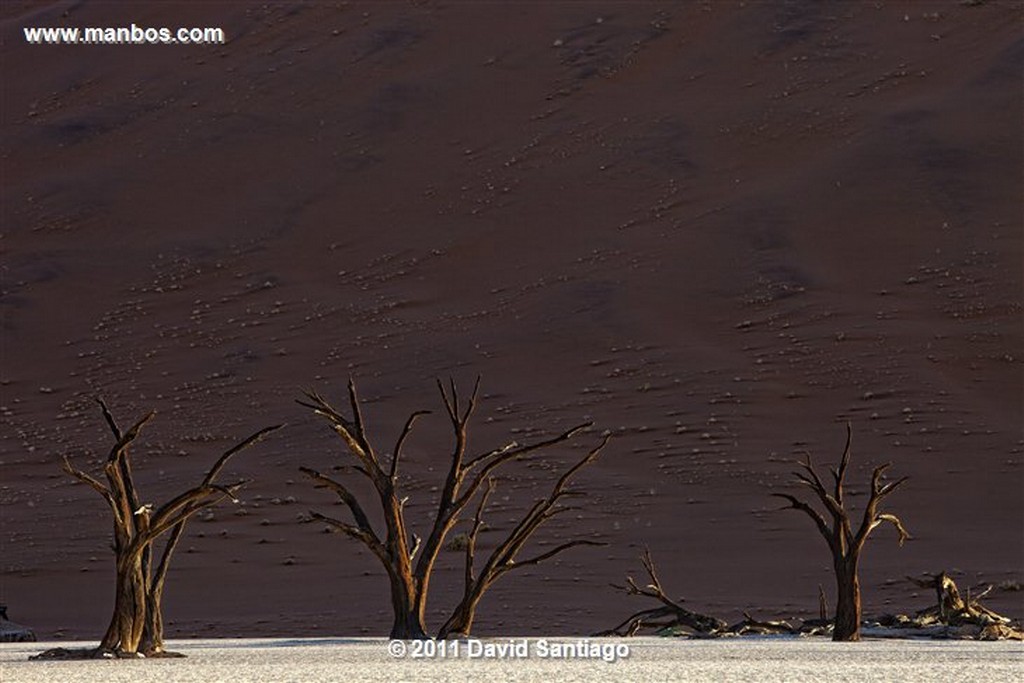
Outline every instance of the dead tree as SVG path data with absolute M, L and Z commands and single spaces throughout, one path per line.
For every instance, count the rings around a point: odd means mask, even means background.
M 474 498 L 480 494 L 465 550 L 465 588 L 461 601 L 439 631 L 439 636 L 468 635 L 481 597 L 499 577 L 518 567 L 537 564 L 575 546 L 603 544 L 583 539 L 568 541 L 547 552 L 525 560 L 516 560 L 517 554 L 542 524 L 553 517 L 572 508 L 559 504 L 573 475 L 594 460 L 607 442 L 606 438 L 560 477 L 545 500 L 538 501 L 490 555 L 478 574 L 474 570 L 476 544 L 487 502 L 495 484 L 493 473 L 506 463 L 531 457 L 568 441 L 591 425 L 586 422 L 550 438 L 526 444 L 513 443 L 473 456 L 468 455 L 468 424 L 476 407 L 479 388 L 479 377 L 467 402 L 461 400 L 453 380 L 447 388 L 439 381 L 438 388 L 454 434 L 454 445 L 448 457 L 448 469 L 425 540 L 412 532 L 405 515 L 406 497 L 400 496 L 398 472 L 403 447 L 416 421 L 430 411 L 415 411 L 409 416 L 388 459 L 382 457 L 369 441 L 354 382 L 350 379 L 348 389 L 351 417 L 346 417 L 312 390 L 299 403 L 325 418 L 341 437 L 358 464 L 355 470 L 369 480 L 375 491 L 384 521 L 384 536 L 374 529 L 364 507 L 347 485 L 307 467 L 299 468 L 319 487 L 333 491 L 350 511 L 351 523 L 310 511 L 310 516 L 363 543 L 380 562 L 388 576 L 394 620 L 390 636 L 402 639 L 426 639 L 425 610 L 435 562 L 449 532 L 455 527 Z
M 612 584 L 612 586 L 629 594 L 651 598 L 661 603 L 661 607 L 651 608 L 637 612 L 613 628 L 594 635 L 601 636 L 613 636 L 628 637 L 636 634 L 643 629 L 651 629 L 658 631 L 669 628 L 684 628 L 700 634 L 715 634 L 728 627 L 725 622 L 714 617 L 690 611 L 681 605 L 679 601 L 669 598 L 663 589 L 648 548 L 641 555 L 641 561 L 650 581 L 645 587 L 640 587 L 631 576 L 627 576 L 625 585 Z
M 115 441 L 104 466 L 105 482 L 73 466 L 66 455 L 63 460 L 63 469 L 69 474 L 92 487 L 105 499 L 113 515 L 116 577 L 115 602 L 111 621 L 95 655 L 135 656 L 139 654 L 152 656 L 164 653 L 162 596 L 171 558 L 189 518 L 201 510 L 212 506 L 226 498 L 236 502 L 235 494 L 245 482 L 239 481 L 226 485 L 214 483 L 216 478 L 233 455 L 259 441 L 268 434 L 278 429 L 281 425 L 264 428 L 224 452 L 211 467 L 198 485 L 183 492 L 159 506 L 143 503 L 133 481 L 130 448 L 146 424 L 156 415 L 151 411 L 123 432 L 104 402 L 98 399 L 104 417 Z M 157 560 L 154 551 L 154 542 L 167 532 L 171 532 Z
M 898 532 L 901 547 L 909 535 L 899 518 L 892 514 L 878 512 L 883 499 L 897 489 L 907 477 L 883 484 L 882 477 L 889 464 L 876 467 L 872 474 L 870 492 L 858 530 L 854 532 L 848 507 L 844 497 L 844 482 L 851 454 L 852 428 L 848 422 L 846 444 L 838 469 L 829 468 L 834 481 L 831 493 L 813 468 L 809 454 L 803 462 L 796 462 L 803 469 L 793 472 L 798 483 L 811 489 L 831 519 L 831 526 L 816 508 L 792 495 L 784 493 L 770 494 L 790 502 L 784 509 L 800 510 L 810 517 L 828 544 L 832 556 L 837 588 L 837 601 L 833 629 L 833 641 L 856 641 L 860 639 L 861 599 L 858 571 L 860 556 L 869 534 L 884 521 L 893 524 Z
M 558 504 L 566 492 L 566 487 L 572 477 L 581 469 L 593 461 L 608 442 L 607 434 L 586 456 L 562 474 L 546 499 L 537 501 L 503 541 L 493 550 L 479 573 L 474 573 L 475 554 L 478 535 L 483 525 L 483 514 L 488 499 L 494 488 L 494 477 L 488 477 L 486 487 L 480 497 L 465 549 L 464 582 L 463 596 L 453 613 L 439 631 L 438 637 L 464 636 L 470 633 L 477 606 L 487 589 L 501 576 L 515 569 L 538 564 L 572 547 L 583 545 L 601 546 L 605 543 L 582 539 L 577 539 L 565 542 L 550 550 L 525 560 L 515 560 L 516 556 L 528 540 L 543 523 L 556 515 L 576 508 Z

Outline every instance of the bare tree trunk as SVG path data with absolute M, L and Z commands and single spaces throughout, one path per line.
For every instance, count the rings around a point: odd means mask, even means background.
M 162 609 L 158 598 L 148 600 L 145 626 L 140 649 L 146 656 L 150 656 L 164 653 L 164 627 L 162 615 Z
M 393 624 L 390 635 L 391 639 L 416 640 L 428 638 L 424 622 L 423 603 L 417 590 L 416 583 L 407 566 L 405 572 L 389 572 L 391 583 L 391 594 L 393 613 Z
M 158 585 L 152 586 L 146 596 L 146 610 L 142 640 L 140 644 L 140 651 L 147 656 L 157 655 L 165 653 L 164 640 L 164 623 L 162 615 L 162 604 L 163 582 Z
M 113 615 L 104 636 L 101 640 L 99 647 L 99 651 L 111 652 L 115 650 L 120 639 L 121 628 L 120 625 L 121 621 L 119 615 L 121 614 L 125 591 L 123 585 L 125 581 L 125 577 L 118 567 L 116 572 L 115 591 L 115 601 Z
M 391 631 L 389 635 L 390 639 L 411 640 L 425 640 L 429 638 L 424 625 L 422 617 L 413 610 L 407 610 L 404 606 L 397 609 Z
M 459 603 L 449 618 L 439 631 L 438 638 L 443 639 L 463 637 L 467 636 L 471 633 L 477 607 L 483 594 L 464 600 Z
M 133 654 L 137 652 L 142 633 L 142 625 L 146 611 L 144 580 L 140 558 L 126 555 L 118 559 L 115 603 L 107 633 L 101 645 L 102 650 L 126 654 Z
M 851 562 L 846 559 L 837 560 L 835 564 L 835 571 L 837 587 L 837 601 L 835 618 L 833 628 L 833 641 L 860 641 L 861 607 L 861 599 L 859 581 L 856 564 L 856 558 Z
M 146 618 L 146 601 L 145 578 L 140 558 L 134 561 L 130 570 L 132 597 L 132 607 L 131 620 L 128 631 L 130 637 L 127 646 L 122 645 L 122 649 L 127 653 L 138 653 Z

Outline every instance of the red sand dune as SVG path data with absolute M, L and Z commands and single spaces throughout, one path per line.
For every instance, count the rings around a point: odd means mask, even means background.
M 100 498 L 59 471 L 62 454 L 93 468 L 110 444 L 93 397 L 102 395 L 125 423 L 154 408 L 160 413 L 135 452 L 137 479 L 154 503 L 194 481 L 227 445 L 264 425 L 287 421 L 288 429 L 235 460 L 225 475 L 250 477 L 244 516 L 228 505 L 189 526 L 165 596 L 170 635 L 384 634 L 390 625 L 385 578 L 368 551 L 296 518 L 310 508 L 341 515 L 330 496 L 305 484 L 296 468 L 342 463 L 340 442 L 292 400 L 311 386 L 343 402 L 346 377 L 359 381 L 373 433 L 389 446 L 409 411 L 440 406 L 433 379 L 484 377 L 473 450 L 564 428 L 583 419 L 617 435 L 599 462 L 578 478 L 584 508 L 537 534 L 538 543 L 584 534 L 609 542 L 501 580 L 480 607 L 478 633 L 585 633 L 609 627 L 643 604 L 607 586 L 639 571 L 639 550 L 649 545 L 668 589 L 694 609 L 734 620 L 745 609 L 763 617 L 816 615 L 818 584 L 831 590 L 830 557 L 806 517 L 778 509 L 770 491 L 791 490 L 788 460 L 810 450 L 823 466 L 839 457 L 847 419 L 855 429 L 851 489 L 862 491 L 871 466 L 883 462 L 911 480 L 889 502 L 915 537 L 901 549 L 887 526 L 869 541 L 862 572 L 866 614 L 923 607 L 932 599 L 901 577 L 947 569 L 964 585 L 1024 580 L 1022 385 L 1022 16 L 1017 2 L 723 2 L 687 3 L 149 3 L 5 2 L 0 10 L 2 45 L 3 285 L 0 600 L 43 637 L 99 637 L 113 600 L 108 521 Z M 223 26 L 230 41 L 224 46 L 29 46 L 21 36 L 25 26 L 123 26 Z M 426 512 L 450 442 L 437 413 L 408 444 L 409 510 Z M 542 491 L 545 470 L 513 467 L 499 485 L 489 523 L 501 530 Z M 434 627 L 459 588 L 456 555 L 445 553 L 432 604 Z M 1014 617 L 1024 617 L 1021 593 L 999 589 L 987 604 Z

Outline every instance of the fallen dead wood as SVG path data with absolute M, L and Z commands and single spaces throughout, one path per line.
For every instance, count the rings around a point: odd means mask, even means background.
M 30 655 L 29 660 L 50 661 L 73 661 L 103 659 L 128 659 L 179 658 L 186 656 L 180 653 L 163 650 L 153 652 L 146 654 L 139 652 L 131 653 L 107 650 L 99 647 L 89 648 L 67 648 L 60 647 L 49 649 L 35 655 Z
M 934 618 L 943 623 L 953 625 L 968 624 L 986 626 L 993 624 L 1010 624 L 1011 620 L 992 611 L 980 604 L 980 600 L 992 591 L 993 586 L 989 585 L 983 588 L 980 593 L 976 592 L 974 596 L 968 591 L 966 600 L 962 598 L 955 581 L 944 572 L 940 572 L 925 579 L 906 577 L 909 581 L 922 588 L 932 588 L 936 594 L 936 605 L 917 612 L 917 618 Z
M 707 638 L 765 635 L 804 637 L 811 636 L 832 636 L 835 622 L 827 617 L 828 608 L 823 591 L 819 585 L 819 618 L 802 620 L 798 625 L 785 620 L 761 620 L 744 611 L 744 619 L 731 625 L 714 617 L 690 611 L 666 595 L 656 571 L 649 550 L 644 550 L 641 560 L 650 580 L 648 585 L 641 587 L 632 577 L 628 577 L 625 585 L 611 585 L 629 594 L 656 599 L 660 606 L 638 611 L 613 628 L 599 632 L 593 636 L 630 637 L 644 632 L 656 635 Z M 1024 640 L 1024 635 L 1019 624 L 981 605 L 979 601 L 992 590 L 991 585 L 968 593 L 965 599 L 952 579 L 943 572 L 922 579 L 906 577 L 916 585 L 936 590 L 936 604 L 919 611 L 912 616 L 901 614 L 888 614 L 861 622 L 862 635 L 867 637 L 901 639 Z
M 800 627 L 795 627 L 783 620 L 774 620 L 764 621 L 755 619 L 747 612 L 743 612 L 744 619 L 728 627 L 725 632 L 735 635 L 796 635 L 802 632 Z
M 965 600 L 953 579 L 945 571 L 923 578 L 905 577 L 918 587 L 934 589 L 936 596 L 936 604 L 916 612 L 914 616 L 900 615 L 884 615 L 873 622 L 868 622 L 869 635 L 876 637 L 995 640 L 1024 640 L 1024 631 L 1010 619 L 981 605 L 979 601 L 993 589 L 991 585 L 984 587 L 972 597 L 969 590 Z
M 678 635 L 680 629 L 685 633 L 711 635 L 719 633 L 728 626 L 725 622 L 713 617 L 688 610 L 677 601 L 668 597 L 663 589 L 652 559 L 649 550 L 645 549 L 641 557 L 641 561 L 651 582 L 646 586 L 641 588 L 631 576 L 627 576 L 626 585 L 611 584 L 612 586 L 629 594 L 651 598 L 660 602 L 662 606 L 636 612 L 614 628 L 594 634 L 598 636 L 632 636 L 645 629 L 654 633 Z

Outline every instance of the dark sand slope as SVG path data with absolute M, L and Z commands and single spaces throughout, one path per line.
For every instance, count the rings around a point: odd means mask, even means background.
M 832 588 L 828 553 L 808 522 L 767 496 L 790 479 L 787 461 L 809 449 L 822 464 L 839 457 L 846 419 L 855 426 L 854 485 L 880 461 L 913 478 L 890 502 L 915 537 L 901 549 L 887 526 L 869 543 L 862 574 L 867 614 L 928 604 L 901 576 L 953 569 L 960 585 L 1024 580 L 1022 436 L 1021 13 L 1017 2 L 703 3 L 380 3 L 286 7 L 249 4 L 4 3 L 2 8 L 3 262 L 0 600 L 41 636 L 100 636 L 113 598 L 106 512 L 98 495 L 59 472 L 61 454 L 94 467 L 110 443 L 91 396 L 102 394 L 125 423 L 153 407 L 160 412 L 136 453 L 137 479 L 154 503 L 197 479 L 222 448 L 262 426 L 286 420 L 290 428 L 231 464 L 233 475 L 250 477 L 244 516 L 228 506 L 193 524 L 176 559 L 167 592 L 168 635 L 383 634 L 390 624 L 385 580 L 367 551 L 297 520 L 308 508 L 343 513 L 299 479 L 299 464 L 329 469 L 341 444 L 291 401 L 308 385 L 342 399 L 346 376 L 357 378 L 385 451 L 410 410 L 438 407 L 434 377 L 485 378 L 474 451 L 592 419 L 618 438 L 577 484 L 589 494 L 584 509 L 551 525 L 538 541 L 588 533 L 612 545 L 580 549 L 499 583 L 480 608 L 479 633 L 579 633 L 608 628 L 640 605 L 606 586 L 639 569 L 640 547 L 650 545 L 666 586 L 696 609 L 734 620 L 744 608 L 766 617 L 815 614 L 818 583 Z M 21 39 L 24 25 L 105 26 L 220 25 L 231 39 L 225 47 L 31 47 Z M 445 422 L 436 414 L 409 445 L 410 510 L 426 510 L 448 447 Z M 526 467 L 501 483 L 489 521 L 498 535 L 537 494 L 546 470 Z M 432 605 L 441 611 L 459 589 L 455 555 L 445 554 Z M 988 605 L 1023 618 L 1021 593 L 997 590 Z

